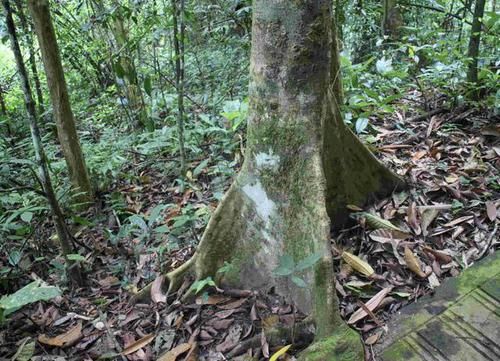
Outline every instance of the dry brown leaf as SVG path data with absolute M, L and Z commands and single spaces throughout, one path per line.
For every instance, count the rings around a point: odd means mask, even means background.
M 435 220 L 439 213 L 439 209 L 435 208 L 429 208 L 431 209 L 426 209 L 422 212 L 421 219 L 421 224 L 422 234 L 425 236 L 429 235 L 428 234 L 428 228 L 434 220 Z
M 369 346 L 375 344 L 379 339 L 382 334 L 382 332 L 378 332 L 368 337 L 364 342 L 365 344 Z
M 150 343 L 156 336 L 155 334 L 149 334 L 134 342 L 128 346 L 123 350 L 121 354 L 125 356 L 133 353 L 141 349 Z
M 369 235 L 369 237 L 373 240 L 380 243 L 391 243 L 391 241 L 396 240 L 403 240 L 410 237 L 411 236 L 407 233 L 399 231 L 386 229 L 378 229 L 374 231 L 372 231 Z
M 370 311 L 374 311 L 380 304 L 387 295 L 392 289 L 392 287 L 388 287 L 383 289 L 370 299 L 365 305 Z M 358 310 L 353 313 L 347 322 L 349 324 L 353 324 L 367 316 L 368 314 L 361 306 Z
M 474 216 L 470 215 L 471 216 L 466 216 L 460 217 L 443 225 L 445 227 L 452 227 L 458 224 L 462 223 L 466 221 L 468 221 L 474 218 Z
M 41 343 L 52 346 L 59 347 L 65 347 L 73 345 L 83 336 L 82 332 L 82 325 L 80 321 L 79 323 L 70 329 L 66 332 L 60 335 L 53 337 L 48 337 L 44 334 L 39 335 L 38 340 Z
M 360 258 L 359 257 L 352 254 L 344 251 L 342 254 L 342 257 L 346 263 L 347 263 L 355 270 L 364 275 L 369 277 L 370 276 L 375 273 L 375 272 L 371 266 Z
M 225 304 L 216 306 L 218 307 L 218 308 L 226 310 L 232 309 L 236 309 L 243 305 L 247 300 L 248 299 L 245 298 L 238 300 Z
M 405 247 L 404 254 L 404 258 L 407 265 L 409 269 L 419 277 L 424 278 L 426 277 L 425 273 L 421 270 L 418 259 L 416 257 L 411 250 L 407 247 Z
M 486 207 L 487 215 L 490 221 L 495 221 L 497 217 L 497 211 L 496 204 L 493 202 L 490 201 L 486 202 Z
M 209 298 L 203 297 L 201 296 L 196 298 L 196 304 L 201 305 L 216 305 L 227 302 L 232 298 L 226 297 L 228 296 L 215 295 L 211 295 L 207 297 Z
M 191 344 L 187 343 L 182 343 L 158 358 L 157 361 L 176 361 L 179 356 L 188 351 L 191 349 Z
M 154 303 L 161 303 L 159 302 L 165 303 L 167 302 L 167 298 L 166 294 L 163 293 L 162 288 L 164 280 L 164 275 L 159 275 L 153 282 L 151 288 L 151 298 Z
M 418 220 L 418 216 L 417 212 L 416 203 L 414 202 L 413 201 L 407 211 L 408 222 L 411 228 L 412 228 L 416 235 L 420 235 L 421 233 L 421 228 L 420 224 Z
M 439 263 L 444 264 L 449 264 L 453 260 L 451 256 L 441 251 L 435 250 L 429 247 L 425 246 L 423 248 L 424 251 L 429 253 L 433 255 Z

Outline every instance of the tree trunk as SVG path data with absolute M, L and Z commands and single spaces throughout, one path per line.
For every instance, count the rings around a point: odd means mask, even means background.
M 118 56 L 118 61 L 124 72 L 122 80 L 124 81 L 125 93 L 129 107 L 134 115 L 138 125 L 141 127 L 145 127 L 150 131 L 154 129 L 154 126 L 148 117 L 144 102 L 144 99 L 139 81 L 135 64 L 129 48 L 128 32 L 125 26 L 124 20 L 119 11 L 116 11 L 112 20 L 111 29 L 116 45 L 116 52 Z M 98 6 L 103 8 L 103 4 L 98 1 Z M 115 6 L 120 6 L 118 2 L 115 1 Z
M 15 0 L 17 12 L 26 41 L 26 44 L 28 48 L 29 56 L 29 62 L 33 78 L 37 100 L 38 106 L 38 110 L 41 117 L 45 114 L 44 100 L 37 68 L 36 61 L 35 50 L 33 44 L 32 31 L 30 31 L 30 27 L 24 13 L 23 5 L 21 0 Z
M 397 0 L 383 0 L 383 19 L 382 24 L 383 34 L 394 40 L 399 38 L 399 30 L 403 22 L 402 16 L 398 7 Z
M 353 359 L 362 359 L 363 348 L 358 335 L 344 324 L 339 314 L 330 244 L 330 224 L 340 224 L 346 217 L 346 204 L 361 205 L 375 195 L 386 195 L 402 184 L 398 178 L 380 164 L 344 124 L 338 106 L 341 102 L 339 66 L 332 23 L 330 0 L 308 0 L 289 2 L 278 0 L 256 0 L 253 4 L 250 99 L 246 158 L 241 171 L 211 218 L 194 257 L 179 269 L 167 275 L 170 290 L 176 289 L 184 273 L 194 270 L 198 280 L 219 275 L 219 284 L 267 291 L 274 287 L 276 293 L 292 301 L 305 313 L 311 313 L 315 320 L 317 343 L 304 352 L 301 360 L 334 360 L 343 350 L 353 355 Z M 318 254 L 322 257 L 318 262 L 298 273 L 309 287 L 301 288 L 291 278 L 279 277 L 274 272 L 283 256 L 292 257 L 295 263 Z M 226 263 L 224 275 L 216 272 Z
M 181 168 L 180 173 L 183 178 L 186 172 L 186 158 L 184 142 L 184 62 L 184 39 L 185 35 L 184 22 L 184 0 L 172 0 L 173 30 L 173 38 L 175 62 L 176 86 L 178 97 L 178 104 L 177 125 L 179 149 L 180 154 Z
M 4 99 L 4 92 L 2 87 L 0 84 L 0 114 L 6 116 L 7 114 L 7 110 L 6 105 Z
M 467 80 L 468 82 L 472 83 L 475 87 L 472 92 L 472 98 L 477 100 L 480 94 L 478 80 L 478 60 L 482 27 L 482 19 L 484 14 L 485 4 L 486 0 L 476 0 L 472 25 L 471 28 L 471 33 L 469 41 L 468 52 L 468 56 L 471 60 L 468 67 Z
M 77 134 L 75 123 L 61 61 L 55 34 L 50 14 L 48 0 L 29 0 L 28 5 L 34 24 L 42 54 L 43 61 L 54 112 L 54 116 L 57 127 L 58 136 L 67 165 L 71 182 L 76 191 L 80 195 L 76 198 L 81 202 L 91 202 L 93 198 L 93 193 L 87 170 Z
M 47 161 L 45 155 L 37 122 L 36 112 L 28 77 L 17 38 L 11 10 L 9 0 L 1 0 L 6 18 L 6 23 L 12 48 L 19 74 L 24 95 L 30 129 L 39 171 L 39 176 L 52 213 L 53 219 L 63 255 L 66 258 L 67 268 L 70 279 L 78 285 L 82 285 L 83 281 L 80 269 L 78 264 L 69 260 L 67 256 L 73 252 L 73 247 L 71 241 L 71 237 L 65 223 L 64 216 L 62 212 L 53 189 L 47 165 Z

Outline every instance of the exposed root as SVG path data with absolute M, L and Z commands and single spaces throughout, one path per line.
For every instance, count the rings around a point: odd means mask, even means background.
M 195 255 L 182 265 L 176 269 L 170 272 L 165 275 L 165 279 L 161 289 L 167 289 L 167 296 L 177 291 L 181 286 L 186 275 L 193 270 Z M 135 304 L 139 302 L 148 302 L 151 298 L 151 293 L 152 283 L 150 283 L 133 296 L 130 301 L 130 304 Z

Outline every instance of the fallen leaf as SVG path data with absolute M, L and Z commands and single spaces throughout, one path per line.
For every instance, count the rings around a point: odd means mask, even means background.
M 218 295 L 209 295 L 207 299 L 207 297 L 200 296 L 196 298 L 196 304 L 201 305 L 216 305 L 227 302 L 231 299 L 229 297 Z
M 81 330 L 82 332 L 82 325 L 80 321 L 78 324 L 73 327 L 63 334 L 53 337 L 48 337 L 44 334 L 39 335 L 38 341 L 42 343 L 50 346 L 61 347 L 65 347 L 73 345 L 83 336 Z
M 35 342 L 29 337 L 28 337 L 23 340 L 18 348 L 17 352 L 15 354 L 11 359 L 11 361 L 27 361 L 31 360 L 33 355 L 35 351 Z
M 218 308 L 226 310 L 232 309 L 236 309 L 243 305 L 247 300 L 248 299 L 245 298 L 238 300 L 225 304 L 216 306 L 218 307 Z
M 414 202 L 413 201 L 407 211 L 408 222 L 411 228 L 412 228 L 416 235 L 420 235 L 421 233 L 421 229 L 420 224 L 417 218 L 418 216 L 417 212 L 416 203 Z
M 469 216 L 463 216 L 458 218 L 443 225 L 445 227 L 452 227 L 456 225 L 472 219 L 475 217 L 471 215 Z
M 430 209 L 427 209 L 422 212 L 421 219 L 421 226 L 422 234 L 425 236 L 429 235 L 428 234 L 428 228 L 438 215 L 439 213 L 439 209 L 433 208 Z
M 369 346 L 375 344 L 379 339 L 382 334 L 382 332 L 379 332 L 372 335 L 365 339 L 364 343 Z
M 343 251 L 345 252 L 342 253 L 342 257 L 346 263 L 347 263 L 355 270 L 364 275 L 369 277 L 370 276 L 375 273 L 375 272 L 371 266 L 360 258 L 348 252 Z
M 439 263 L 444 264 L 449 264 L 453 260 L 451 256 L 441 251 L 438 251 L 426 246 L 423 247 L 424 252 L 427 252 L 433 255 Z
M 123 350 L 121 354 L 125 356 L 133 353 L 141 349 L 150 343 L 157 336 L 154 334 L 149 334 L 134 342 L 128 346 Z
M 372 228 L 377 229 L 390 229 L 403 232 L 401 229 L 394 225 L 389 221 L 372 214 L 370 213 L 364 212 L 360 214 L 365 218 L 367 224 L 371 226 Z
M 188 343 L 182 343 L 171 350 L 167 352 L 158 358 L 157 361 L 176 361 L 179 356 L 188 351 L 191 349 L 191 345 Z
M 411 236 L 407 233 L 395 230 L 387 229 L 379 229 L 372 231 L 369 235 L 370 238 L 375 241 L 381 243 L 389 243 L 394 240 L 403 240 L 410 237 Z
M 279 357 L 285 354 L 292 345 L 290 344 L 291 345 L 287 345 L 281 348 L 276 352 L 272 355 L 269 361 L 277 361 Z
M 161 303 L 159 302 L 165 303 L 167 302 L 167 298 L 166 294 L 163 293 L 162 288 L 164 280 L 164 275 L 159 275 L 153 282 L 151 286 L 151 298 L 154 303 Z
M 392 289 L 392 287 L 388 287 L 383 289 L 370 299 L 365 305 L 370 311 L 374 311 L 378 307 L 382 301 Z M 363 308 L 359 308 L 358 310 L 353 313 L 347 322 L 349 324 L 353 324 L 367 316 L 368 314 Z
M 486 203 L 486 207 L 487 215 L 490 221 L 495 221 L 497 217 L 497 210 L 496 205 L 494 202 L 488 201 Z
M 419 277 L 424 278 L 426 277 L 425 273 L 421 270 L 418 259 L 416 257 L 411 250 L 407 247 L 405 247 L 404 254 L 404 258 L 407 265 L 409 269 Z

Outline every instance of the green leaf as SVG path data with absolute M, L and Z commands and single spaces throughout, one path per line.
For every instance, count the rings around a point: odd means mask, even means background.
M 137 215 L 133 215 L 128 218 L 130 223 L 133 225 L 137 226 L 146 232 L 148 231 L 148 227 L 146 223 L 143 218 Z
M 195 291 L 196 295 L 197 294 L 201 291 L 207 286 L 213 286 L 215 287 L 216 285 L 211 276 L 206 278 L 195 282 L 191 285 L 191 289 Z
M 356 127 L 356 131 L 359 135 L 361 133 L 367 128 L 369 121 L 367 118 L 358 118 L 356 122 L 355 129 Z
M 283 255 L 282 257 L 281 255 L 279 262 L 279 266 L 275 269 L 274 269 L 273 273 L 279 276 L 287 276 L 293 273 L 295 267 L 295 263 L 293 259 L 290 255 Z
M 210 158 L 208 158 L 201 162 L 200 163 L 193 171 L 193 176 L 196 177 L 206 168 L 210 160 Z
M 372 214 L 371 213 L 363 212 L 361 215 L 365 218 L 368 225 L 375 229 L 389 229 L 398 231 L 403 232 L 401 229 L 394 225 L 389 221 Z
M 69 260 L 72 261 L 82 262 L 86 260 L 82 255 L 78 254 L 69 254 L 65 257 Z
M 47 301 L 62 294 L 58 287 L 50 286 L 40 280 L 36 280 L 10 295 L 4 296 L 0 299 L 0 309 L 4 309 L 3 314 L 5 316 L 13 312 L 26 305 L 40 301 Z
M 118 60 L 117 62 L 113 64 L 113 68 L 117 77 L 123 79 L 125 75 L 125 71 L 123 67 L 122 66 Z
M 304 270 L 313 266 L 321 259 L 322 255 L 320 252 L 316 252 L 298 262 L 295 268 L 296 271 L 300 271 Z
M 33 217 L 33 212 L 31 212 L 27 211 L 27 212 L 22 213 L 20 217 L 24 222 L 29 223 L 30 223 Z
M 169 228 L 167 225 L 162 225 L 160 226 L 155 228 L 153 232 L 161 234 L 169 232 L 170 229 Z
M 160 204 L 153 208 L 148 217 L 148 222 L 149 226 L 152 226 L 154 222 L 156 222 L 162 211 L 166 208 L 167 208 L 167 205 Z
M 296 284 L 298 286 L 302 288 L 307 288 L 307 284 L 306 283 L 303 279 L 295 275 L 291 277 L 292 282 Z

